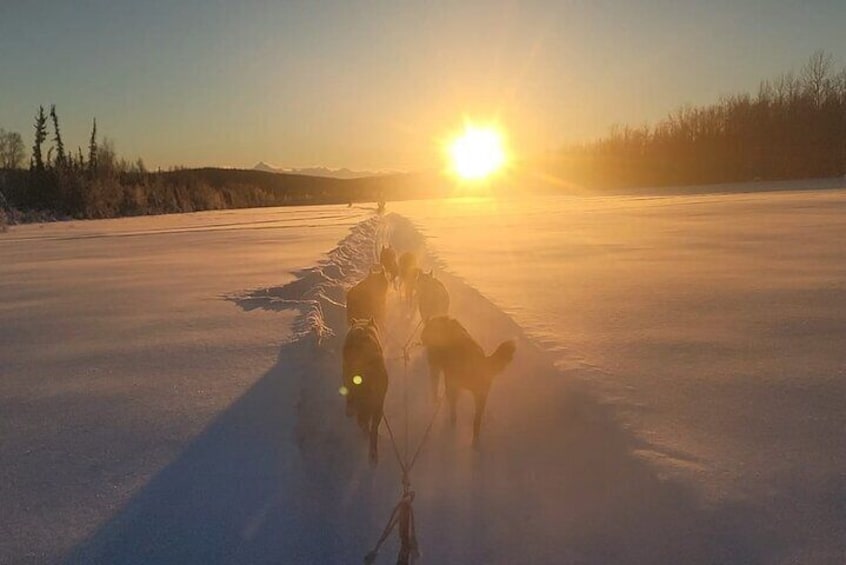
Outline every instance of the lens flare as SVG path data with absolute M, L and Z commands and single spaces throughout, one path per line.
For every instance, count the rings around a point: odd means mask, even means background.
M 363 380 L 363 378 L 359 375 L 354 375 L 352 379 L 353 384 L 358 385 L 362 384 Z
M 338 390 L 339 394 L 342 396 L 347 396 L 349 393 L 349 391 L 347 387 L 342 385 Z
M 447 150 L 454 173 L 463 180 L 476 180 L 485 178 L 502 168 L 506 161 L 506 154 L 504 147 L 502 134 L 495 128 L 488 126 L 475 126 L 467 123 L 463 132 L 450 143 Z

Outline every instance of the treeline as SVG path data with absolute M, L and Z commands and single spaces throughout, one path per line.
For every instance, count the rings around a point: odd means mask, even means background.
M 567 148 L 551 164 L 557 177 L 585 186 L 607 188 L 703 184 L 757 180 L 775 180 L 840 176 L 846 173 L 846 68 L 836 71 L 831 55 L 818 50 L 797 75 L 791 72 L 761 83 L 757 95 L 741 94 L 725 97 L 711 106 L 681 108 L 654 126 L 613 128 L 608 136 L 590 143 Z
M 131 163 L 118 158 L 111 142 L 106 137 L 98 140 L 96 118 L 93 122 L 90 137 L 85 152 L 79 147 L 74 151 L 68 150 L 62 136 L 58 113 L 54 104 L 48 114 L 41 105 L 35 116 L 33 141 L 28 170 L 20 169 L 24 156 L 20 134 L 3 131 L 5 143 L 0 143 L 0 160 L 3 164 L 0 174 L 0 200 L 6 215 L 14 222 L 23 219 L 72 218 L 102 218 L 122 215 L 132 209 L 135 193 L 122 183 L 127 174 L 145 174 L 146 170 L 142 160 Z M 146 208 L 133 213 L 151 213 Z
M 63 140 L 56 108 L 52 105 L 49 114 L 40 106 L 34 122 L 34 142 L 28 170 L 20 168 L 24 158 L 20 135 L 0 130 L 0 211 L 8 222 L 69 218 L 97 218 L 187 212 L 218 209 L 305 204 L 343 203 L 418 197 L 431 194 L 432 184 L 420 175 L 392 175 L 369 178 L 341 179 L 272 173 L 262 171 L 209 168 L 149 172 L 141 159 L 131 163 L 118 157 L 113 146 L 106 138 L 98 140 L 96 119 L 93 123 L 87 150 L 68 151 Z

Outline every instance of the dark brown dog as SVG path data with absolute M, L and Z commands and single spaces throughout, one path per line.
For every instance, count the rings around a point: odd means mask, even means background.
M 450 297 L 443 283 L 433 276 L 432 270 L 427 273 L 421 272 L 417 275 L 416 286 L 416 293 L 418 301 L 418 306 L 421 318 L 423 322 L 434 316 L 443 316 L 448 314 L 450 301 Z
M 458 321 L 447 316 L 436 316 L 426 321 L 421 334 L 421 341 L 426 348 L 434 390 L 436 391 L 439 374 L 443 369 L 446 395 L 450 406 L 451 421 L 455 423 L 458 392 L 463 389 L 472 393 L 475 403 L 475 411 L 473 427 L 473 446 L 478 446 L 481 421 L 492 382 L 494 376 L 500 372 L 512 361 L 516 346 L 512 340 L 502 342 L 490 356 L 486 356 L 481 347 Z
M 346 311 L 348 325 L 352 325 L 355 320 L 366 320 L 373 318 L 380 323 L 384 321 L 384 317 L 388 283 L 385 273 L 381 267 L 377 267 L 366 277 L 347 292 Z
M 372 464 L 378 463 L 378 429 L 383 417 L 383 407 L 388 385 L 388 378 L 378 331 L 373 319 L 364 321 L 357 320 L 348 331 L 343 346 L 342 379 L 342 392 L 346 397 L 346 413 L 348 417 L 355 415 L 359 425 L 369 436 L 369 457 Z
M 416 255 L 410 251 L 406 251 L 401 254 L 398 261 L 399 274 L 400 282 L 403 288 L 403 293 L 407 304 L 412 305 L 415 282 L 419 272 L 418 264 Z
M 396 251 L 390 246 L 382 246 L 380 254 L 380 262 L 387 276 L 390 283 L 394 284 L 399 274 L 399 267 L 398 267 Z

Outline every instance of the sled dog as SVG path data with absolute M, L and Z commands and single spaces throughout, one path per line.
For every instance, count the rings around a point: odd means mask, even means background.
M 385 307 L 388 283 L 384 270 L 380 267 L 375 267 L 366 277 L 347 292 L 346 303 L 347 324 L 351 325 L 357 320 L 365 320 L 373 318 L 380 323 L 384 320 Z
M 386 246 L 382 246 L 380 254 L 380 262 L 390 283 L 394 284 L 399 274 L 399 270 L 396 252 L 391 245 Z
M 385 365 L 378 329 L 373 319 L 367 320 L 356 320 L 349 329 L 344 341 L 342 356 L 342 385 L 341 392 L 346 396 L 346 413 L 348 417 L 355 416 L 360 427 L 369 436 L 369 458 L 372 464 L 378 463 L 378 429 L 383 417 L 383 407 L 388 385 L 388 376 Z
M 398 261 L 399 275 L 404 297 L 408 305 L 412 304 L 415 281 L 419 272 L 416 255 L 410 251 L 406 251 L 401 254 Z
M 424 322 L 432 317 L 447 315 L 449 310 L 450 298 L 448 293 L 442 282 L 437 279 L 431 270 L 428 273 L 420 272 L 417 277 L 415 288 L 421 320 Z
M 516 346 L 513 340 L 503 341 L 490 356 L 486 356 L 480 345 L 471 337 L 467 331 L 456 319 L 446 316 L 436 316 L 426 321 L 421 334 L 421 341 L 426 348 L 430 369 L 430 374 L 436 391 L 439 372 L 443 370 L 446 396 L 449 404 L 451 422 L 455 423 L 458 392 L 462 389 L 470 392 L 474 396 L 475 410 L 473 425 L 473 446 L 478 447 L 481 420 L 494 376 L 502 371 L 512 361 Z

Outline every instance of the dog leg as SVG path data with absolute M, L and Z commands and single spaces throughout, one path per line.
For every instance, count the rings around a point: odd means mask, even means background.
M 430 377 L 430 384 L 431 398 L 432 402 L 436 402 L 438 398 L 439 383 L 441 368 L 432 350 L 427 348 L 427 359 L 429 367 Z
M 436 402 L 438 398 L 439 387 L 440 369 L 437 365 L 434 366 L 430 365 L 430 386 L 431 398 L 432 402 Z
M 450 420 L 453 427 L 455 426 L 457 418 L 457 408 L 458 388 L 454 386 L 447 385 L 445 392 L 447 396 L 447 400 L 449 404 Z
M 370 412 L 365 408 L 359 406 L 357 412 L 357 419 L 359 427 L 365 434 L 369 433 L 369 426 Z
M 474 395 L 475 397 L 475 411 L 473 427 L 473 447 L 478 449 L 479 445 L 479 439 L 482 416 L 485 409 L 487 397 L 487 393 L 478 393 Z
M 378 430 L 382 417 L 382 411 L 377 409 L 371 418 L 369 454 L 369 458 L 371 466 L 376 466 L 378 463 Z

